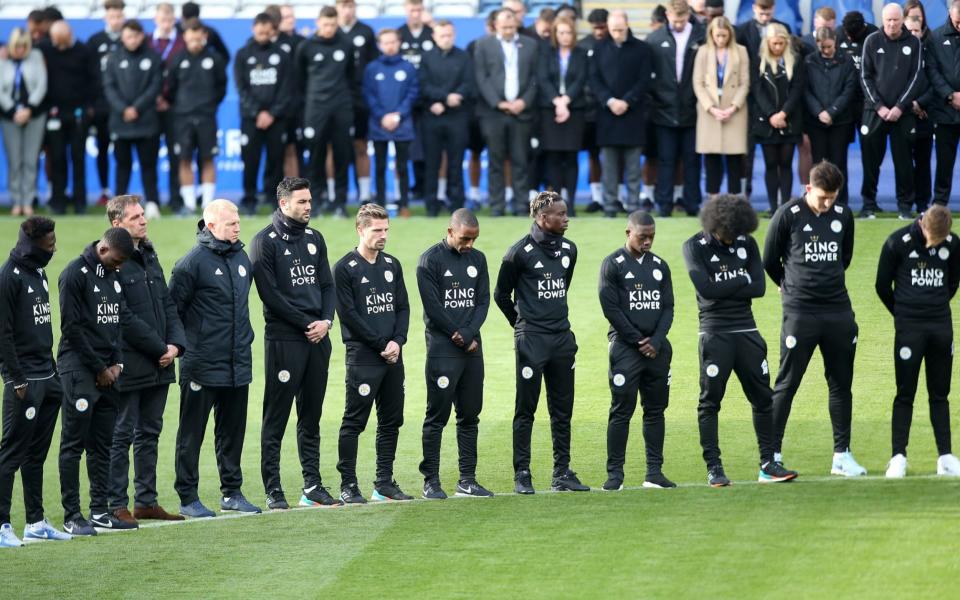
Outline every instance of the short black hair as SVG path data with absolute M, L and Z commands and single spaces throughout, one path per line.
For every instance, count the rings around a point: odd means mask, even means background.
M 27 22 L 38 23 L 42 22 L 46 20 L 45 11 L 41 9 L 34 9 L 29 12 L 27 16 Z
M 265 12 L 261 12 L 255 16 L 253 21 L 254 25 L 266 23 L 271 25 L 275 28 L 277 27 L 277 23 L 275 19 L 269 14 Z
M 563 198 L 558 193 L 551 191 L 543 191 L 538 193 L 534 199 L 530 204 L 530 216 L 535 219 L 546 211 L 550 206 L 559 202 L 563 202 Z
M 286 199 L 290 199 L 292 196 L 294 191 L 306 189 L 310 190 L 310 182 L 307 178 L 293 177 L 284 177 L 278 185 L 276 192 L 277 200 Z
M 815 164 L 809 173 L 809 179 L 810 185 L 830 193 L 839 192 L 843 186 L 844 182 L 844 175 L 837 166 L 825 160 Z
M 450 218 L 449 225 L 451 228 L 459 226 L 462 227 L 477 228 L 480 226 L 477 218 L 473 212 L 466 208 L 459 208 L 452 213 Z
M 667 23 L 667 19 L 666 10 L 665 6 L 661 5 L 657 5 L 653 10 L 651 14 L 651 22 L 663 24 Z
M 24 235 L 33 242 L 36 242 L 55 230 L 55 222 L 51 219 L 41 216 L 31 216 L 21 223 L 20 228 Z
M 655 222 L 653 217 L 649 212 L 642 210 L 636 210 L 628 215 L 628 226 L 632 228 L 642 226 L 655 226 Z
M 588 15 L 587 20 L 591 25 L 606 24 L 609 16 L 609 12 L 606 9 L 600 8 L 598 9 L 593 9 Z
M 112 227 L 103 234 L 102 241 L 106 242 L 109 248 L 115 250 L 126 259 L 130 257 L 135 251 L 133 240 L 130 234 L 126 229 L 118 227 Z
M 573 12 L 575 18 L 579 17 L 579 12 L 576 7 L 572 5 L 567 3 L 563 3 L 554 10 L 558 15 L 564 11 L 569 11 Z
M 742 195 L 720 194 L 705 203 L 701 210 L 700 219 L 704 230 L 726 240 L 733 240 L 740 236 L 750 234 L 758 228 L 758 215 L 749 202 Z
M 128 29 L 135 32 L 140 33 L 145 33 L 142 25 L 139 20 L 133 19 L 129 19 L 124 22 L 122 29 L 126 30 Z
M 183 4 L 181 8 L 181 17 L 184 19 L 199 18 L 200 14 L 200 8 L 199 4 L 191 1 Z
M 45 21 L 53 22 L 61 20 L 65 20 L 63 14 L 56 6 L 50 6 L 44 9 L 43 8 L 44 18 Z

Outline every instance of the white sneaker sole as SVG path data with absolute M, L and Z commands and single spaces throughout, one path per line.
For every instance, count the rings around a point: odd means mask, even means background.
M 670 488 L 653 483 L 648 481 L 644 481 L 642 485 L 643 488 L 652 489 L 670 489 Z M 621 488 L 619 489 L 622 489 L 622 485 Z
M 866 472 L 864 471 L 854 473 L 848 472 L 842 469 L 836 468 L 831 468 L 831 475 L 834 475 L 846 477 L 858 477 L 866 475 Z

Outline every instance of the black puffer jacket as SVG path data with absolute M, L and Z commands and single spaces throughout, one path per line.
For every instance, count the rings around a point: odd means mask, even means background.
M 818 115 L 824 110 L 830 115 L 835 126 L 853 123 L 856 114 L 860 112 L 860 105 L 855 103 L 858 83 L 857 73 L 853 63 L 847 55 L 838 53 L 831 59 L 824 58 L 817 50 L 806 57 L 806 90 L 804 97 L 806 112 L 804 124 L 806 128 L 826 128 L 827 126 L 820 122 Z
M 174 365 L 163 368 L 158 367 L 158 360 L 166 352 L 168 344 L 178 346 L 181 357 L 187 346 L 185 334 L 176 306 L 170 296 L 164 273 L 152 243 L 148 240 L 142 240 L 138 249 L 122 266 L 118 274 L 124 299 L 132 317 L 123 321 L 124 370 L 115 386 L 119 391 L 131 391 L 175 382 Z
M 172 273 L 169 290 L 185 329 L 188 350 L 180 361 L 181 386 L 188 383 L 217 387 L 237 387 L 249 384 L 252 380 L 251 346 L 254 336 L 249 317 L 248 299 L 252 277 L 252 267 L 240 241 L 232 243 L 216 239 L 201 220 L 198 224 L 197 245 L 176 264 Z
M 163 67 L 161 57 L 144 43 L 134 52 L 130 52 L 121 45 L 109 56 L 103 74 L 104 92 L 109 108 L 109 129 L 114 139 L 133 139 L 149 137 L 157 135 L 160 129 L 159 118 L 156 108 L 156 98 L 161 92 Z M 129 122 L 123 121 L 123 111 L 129 107 L 135 107 L 140 118 Z

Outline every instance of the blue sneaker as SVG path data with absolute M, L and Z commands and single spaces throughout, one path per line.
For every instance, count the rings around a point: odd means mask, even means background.
M 259 514 L 262 512 L 260 508 L 250 503 L 242 494 L 238 493 L 229 497 L 223 497 L 220 504 L 221 511 L 227 511 L 254 514 Z
M 55 541 L 66 541 L 71 540 L 73 536 L 55 529 L 46 519 L 40 521 L 26 526 L 23 535 L 25 543 L 37 542 L 50 540 Z
M 178 512 L 185 517 L 194 518 L 212 518 L 216 516 L 216 514 L 205 506 L 200 500 L 196 500 L 186 505 L 181 505 Z
M 19 547 L 24 545 L 16 535 L 12 527 L 9 523 L 4 523 L 0 528 L 0 547 Z

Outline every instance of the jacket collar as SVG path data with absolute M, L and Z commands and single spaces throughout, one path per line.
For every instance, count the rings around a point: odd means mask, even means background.
M 200 245 L 209 249 L 219 255 L 229 255 L 240 251 L 245 246 L 241 240 L 233 243 L 215 238 L 212 233 L 205 225 L 203 218 L 198 221 L 197 243 Z

